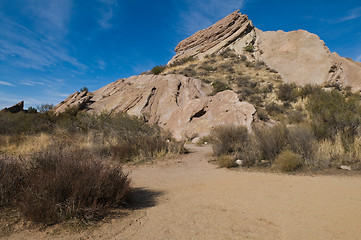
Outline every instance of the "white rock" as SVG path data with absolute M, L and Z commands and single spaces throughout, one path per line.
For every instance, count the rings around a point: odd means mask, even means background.
M 351 166 L 342 165 L 341 164 L 340 169 L 351 171 Z
M 237 161 L 236 159 L 236 163 L 241 166 L 243 162 L 242 160 L 238 159 Z

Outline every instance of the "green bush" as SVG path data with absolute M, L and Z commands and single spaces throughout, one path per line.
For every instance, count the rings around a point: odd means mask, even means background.
M 274 164 L 277 168 L 284 172 L 294 171 L 301 167 L 302 167 L 303 163 L 301 156 L 298 155 L 289 150 L 285 150 L 275 159 Z
M 213 87 L 213 94 L 215 94 L 219 92 L 226 91 L 224 90 L 229 90 L 230 88 L 227 84 L 221 81 L 217 80 L 215 81 L 214 81 L 212 85 Z
M 246 51 L 249 52 L 254 52 L 254 46 L 250 44 L 244 47 L 245 52 Z
M 151 71 L 154 75 L 158 75 L 163 72 L 166 68 L 166 66 L 159 65 L 154 67 L 151 69 Z
M 356 98 L 352 97 L 346 98 L 337 90 L 330 91 L 332 92 L 321 91 L 316 94 L 310 95 L 305 108 L 310 112 L 314 131 L 317 137 L 321 139 L 328 138 L 332 138 L 338 134 L 336 133 L 341 133 L 344 140 L 349 139 L 351 142 L 357 133 L 357 131 L 361 124 L 361 110 L 360 101 Z
M 296 101 L 298 96 L 297 86 L 293 83 L 289 84 L 285 83 L 278 86 L 278 90 L 276 92 L 277 96 L 281 101 L 292 102 Z

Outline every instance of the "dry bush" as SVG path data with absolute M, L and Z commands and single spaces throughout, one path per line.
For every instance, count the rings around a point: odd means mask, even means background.
M 300 124 L 288 128 L 287 141 L 288 144 L 293 152 L 301 156 L 302 156 L 303 159 L 311 161 L 313 157 L 315 151 L 315 147 L 317 144 L 317 142 L 313 132 L 311 126 L 304 124 Z
M 259 145 L 258 146 L 260 150 L 262 153 L 262 159 L 273 160 L 277 157 L 287 144 L 287 129 L 285 125 L 283 124 L 279 124 L 277 125 L 272 127 L 260 126 L 255 126 L 254 129 L 254 133 L 257 141 Z
M 210 136 L 212 140 L 213 144 L 213 150 L 215 155 L 218 156 L 233 153 L 239 152 L 241 148 L 243 143 L 245 142 L 248 137 L 248 131 L 246 127 L 242 126 L 235 126 L 229 125 L 231 126 L 220 126 L 213 129 Z
M 1 155 L 0 156 L 0 207 L 12 207 L 16 205 L 16 203 L 19 198 L 19 193 L 22 187 L 24 179 L 24 170 L 21 165 L 17 160 Z
M 335 142 L 329 139 L 321 140 L 318 144 L 313 163 L 312 165 L 316 167 L 323 168 L 340 165 L 342 163 L 342 159 L 345 155 L 345 150 L 342 143 L 341 137 L 340 135 L 336 136 Z
M 285 83 L 278 86 L 278 90 L 276 92 L 277 96 L 281 101 L 292 102 L 296 101 L 298 96 L 297 86 L 293 83 L 289 84 Z
M 289 150 L 285 150 L 276 158 L 274 162 L 274 166 L 281 170 L 281 171 L 286 172 L 297 170 L 298 168 L 302 167 L 303 163 L 302 157 L 299 155 Z
M 220 167 L 230 168 L 238 166 L 237 165 L 237 164 L 234 159 L 235 158 L 229 155 L 222 155 L 217 157 L 217 162 Z
M 120 165 L 111 166 L 104 164 L 88 155 L 81 153 L 75 154 L 57 152 L 42 154 L 35 157 L 25 175 L 25 181 L 19 201 L 19 207 L 20 211 L 26 218 L 38 223 L 42 223 L 47 225 L 57 223 L 70 218 L 77 218 L 90 220 L 99 218 L 110 208 L 122 207 L 126 202 L 130 193 L 130 181 L 125 173 L 124 174 Z
M 242 166 L 245 167 L 250 167 L 256 164 L 261 160 L 262 160 L 262 150 L 261 152 L 260 146 L 256 139 L 252 134 L 243 144 L 241 149 L 240 150 L 237 155 L 237 158 L 242 160 Z

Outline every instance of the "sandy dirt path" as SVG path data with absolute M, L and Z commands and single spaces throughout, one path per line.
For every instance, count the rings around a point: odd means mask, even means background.
M 221 169 L 209 162 L 211 151 L 210 146 L 202 147 L 190 146 L 191 153 L 177 158 L 162 160 L 154 164 L 147 164 L 129 168 L 134 187 L 137 187 L 135 209 L 131 211 L 124 217 L 112 219 L 96 228 L 89 229 L 79 233 L 72 233 L 50 234 L 45 232 L 31 231 L 23 231 L 11 235 L 8 239 L 154 239 L 293 239 L 361 239 L 361 176 L 300 176 Z

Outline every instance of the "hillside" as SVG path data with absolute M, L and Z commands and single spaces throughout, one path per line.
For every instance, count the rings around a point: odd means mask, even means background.
M 119 80 L 93 92 L 76 92 L 55 107 L 55 113 L 61 113 L 70 106 L 86 111 L 98 113 L 105 111 L 112 113 L 122 112 L 141 117 L 148 122 L 156 124 L 170 131 L 176 139 L 191 139 L 208 135 L 213 127 L 226 124 L 244 125 L 250 128 L 250 124 L 254 121 L 273 119 L 277 120 L 306 117 L 304 97 L 279 97 L 280 92 L 300 92 L 305 87 L 316 84 L 329 89 L 337 88 L 358 93 L 361 89 L 361 64 L 339 56 L 335 53 L 331 53 L 322 40 L 316 35 L 303 30 L 288 32 L 264 32 L 256 28 L 248 17 L 236 11 L 208 28 L 200 31 L 180 42 L 175 49 L 176 55 L 168 62 L 167 66 L 161 66 L 141 75 Z

